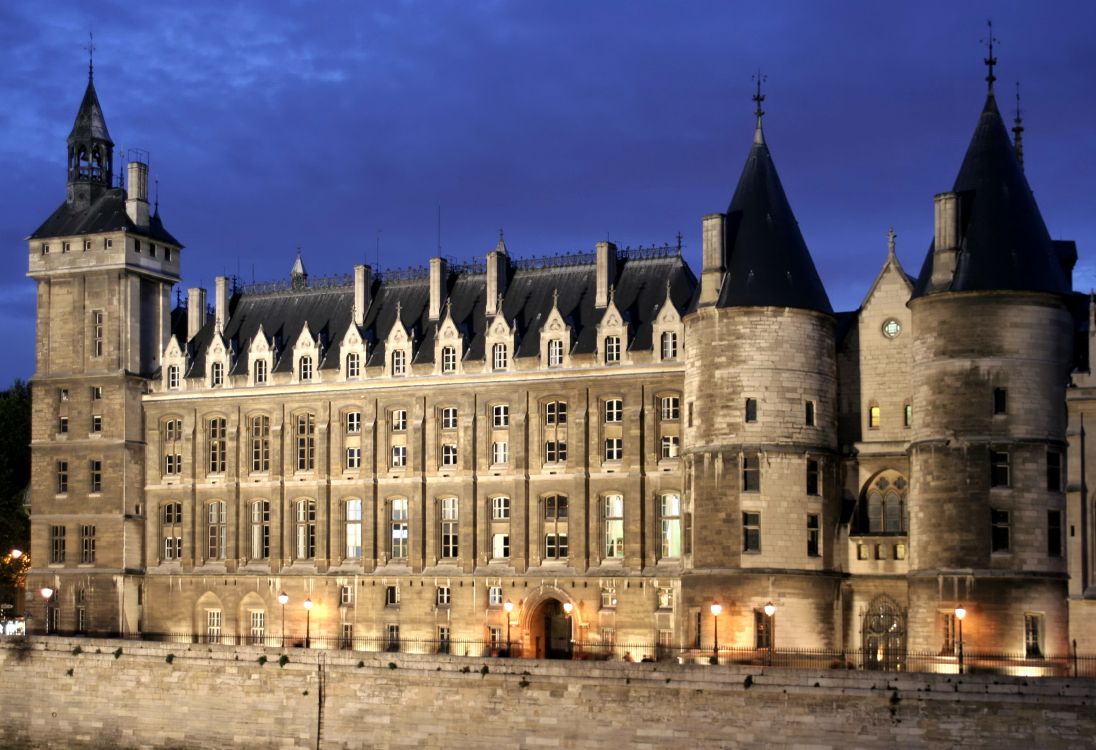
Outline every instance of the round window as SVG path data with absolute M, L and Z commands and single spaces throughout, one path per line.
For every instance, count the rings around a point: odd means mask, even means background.
M 890 318 L 883 324 L 882 329 L 883 334 L 888 338 L 893 339 L 897 337 L 902 331 L 901 324 L 896 319 Z

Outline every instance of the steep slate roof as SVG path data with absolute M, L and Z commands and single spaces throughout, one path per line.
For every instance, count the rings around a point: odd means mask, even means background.
M 68 139 L 94 139 L 103 140 L 113 144 L 106 126 L 104 114 L 98 100 L 92 77 L 89 75 L 87 87 Z
M 297 289 L 287 284 L 249 294 L 246 287 L 233 294 L 223 336 L 236 357 L 230 372 L 237 375 L 247 371 L 247 350 L 261 324 L 266 335 L 276 340 L 275 371 L 289 371 L 292 366 L 291 350 L 305 324 L 322 342 L 321 369 L 338 369 L 340 343 L 352 322 L 353 284 Z M 596 272 L 593 254 L 536 261 L 519 261 L 511 266 L 502 311 L 508 323 L 517 324 L 517 357 L 540 356 L 539 331 L 551 311 L 556 292 L 560 313 L 572 328 L 572 353 L 596 352 L 596 330 L 604 311 L 595 308 Z M 629 350 L 650 350 L 652 324 L 665 298 L 669 279 L 671 298 L 680 313 L 684 314 L 696 287 L 696 278 L 678 254 L 632 254 L 618 255 L 615 302 L 629 326 Z M 385 362 L 385 342 L 395 321 L 398 304 L 402 324 L 414 332 L 413 363 L 433 363 L 435 335 L 443 320 L 429 321 L 429 277 L 424 273 L 385 281 L 383 272 L 373 283 L 371 301 L 361 334 L 371 344 L 367 365 L 380 366 Z M 459 268 L 448 273 L 447 286 L 450 313 L 465 342 L 464 359 L 483 360 L 488 322 L 485 313 L 486 275 Z M 202 377 L 205 373 L 205 353 L 214 336 L 214 321 L 211 317 L 190 345 L 192 358 L 187 377 Z M 173 313 L 173 334 L 185 342 L 186 315 Z
M 931 288 L 934 247 L 930 245 L 913 297 L 944 291 L 1017 290 L 1067 294 L 1069 288 L 1056 252 L 1030 188 L 1020 165 L 991 91 L 988 96 L 953 188 L 960 197 L 960 243 L 953 280 L 947 288 Z
M 753 306 L 769 306 L 807 309 L 832 314 L 832 308 L 784 191 L 763 135 L 759 118 L 755 138 L 727 212 L 725 242 L 726 277 L 716 305 L 720 307 Z
M 121 230 L 158 241 L 180 247 L 181 243 L 166 230 L 158 214 L 151 216 L 149 227 L 140 228 L 127 216 L 125 204 L 125 192 L 120 188 L 105 189 L 84 211 L 64 201 L 28 239 L 34 239 L 117 231 Z

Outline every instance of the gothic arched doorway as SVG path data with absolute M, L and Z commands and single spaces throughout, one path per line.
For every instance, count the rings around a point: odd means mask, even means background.
M 864 654 L 864 669 L 892 671 L 906 671 L 906 622 L 905 613 L 890 596 L 881 595 L 874 598 L 863 618 L 862 633 L 862 642 Z
M 572 617 L 565 612 L 562 604 L 557 598 L 547 598 L 534 610 L 529 619 L 529 637 L 534 649 L 533 654 L 535 658 L 564 659 L 572 659 Z

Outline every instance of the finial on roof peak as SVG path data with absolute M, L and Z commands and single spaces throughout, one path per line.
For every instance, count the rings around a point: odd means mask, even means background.
M 86 49 L 87 49 L 89 56 L 89 82 L 93 80 L 93 55 L 95 48 L 93 40 L 93 33 L 89 31 L 89 43 Z
M 892 226 L 889 230 L 887 235 L 888 239 L 888 260 L 894 257 L 896 253 L 896 242 L 895 242 L 897 235 Z
M 615 305 L 615 285 L 611 284 L 610 283 L 608 291 L 608 303 L 610 306 Z
M 755 145 L 764 143 L 764 139 L 762 127 L 762 119 L 765 113 L 762 108 L 762 104 L 765 100 L 765 96 L 762 92 L 762 85 L 768 78 L 759 71 L 751 78 L 756 84 L 756 92 L 752 98 L 756 105 L 754 113 L 757 119 L 754 141 Z
M 499 231 L 499 239 L 494 252 L 497 252 L 508 255 L 508 251 L 504 239 L 504 231 L 500 226 Z
M 988 56 L 984 59 L 988 72 L 985 79 L 988 85 L 988 92 L 992 94 L 994 81 L 996 80 L 993 69 L 997 62 L 993 52 L 994 44 L 1000 42 L 993 36 L 992 27 L 992 19 L 987 19 L 987 29 L 988 27 L 987 39 L 981 41 L 987 45 L 988 51 Z
M 558 307 L 558 287 L 553 289 L 553 307 Z
M 1024 130 L 1022 123 L 1020 100 L 1020 84 L 1017 80 L 1016 85 L 1016 112 L 1012 131 L 1014 135 L 1014 150 L 1021 169 L 1023 169 L 1024 163 L 1023 157 L 1022 134 Z

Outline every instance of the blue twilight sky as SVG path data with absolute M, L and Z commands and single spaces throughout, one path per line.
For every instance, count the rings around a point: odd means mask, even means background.
M 1096 286 L 1096 2 L 733 2 L 422 0 L 395 2 L 148 2 L 94 1 L 0 4 L 0 158 L 9 171 L 0 216 L 0 317 L 0 385 L 33 375 L 34 287 L 26 277 L 26 238 L 64 198 L 66 141 L 87 79 L 87 32 L 95 31 L 95 82 L 116 147 L 148 149 L 165 225 L 183 242 L 183 286 L 206 285 L 222 272 L 261 280 L 286 277 L 298 246 L 312 275 L 348 273 L 356 261 L 395 267 L 424 264 L 437 250 L 437 214 L 441 205 L 443 254 L 461 260 L 480 257 L 494 246 L 500 226 L 515 257 L 589 249 L 606 236 L 623 245 L 669 243 L 682 231 L 687 259 L 698 271 L 701 216 L 727 208 L 754 130 L 751 75 L 759 68 L 767 75 L 765 132 L 786 190 L 835 309 L 856 309 L 884 259 L 888 227 L 897 229 L 899 258 L 915 273 L 931 240 L 932 194 L 950 189 L 984 101 L 985 18 L 994 18 L 1000 108 L 1011 122 L 1016 80 L 1022 85 L 1027 173 L 1053 237 L 1077 239 L 1081 258 L 1074 282 L 1079 290 Z

